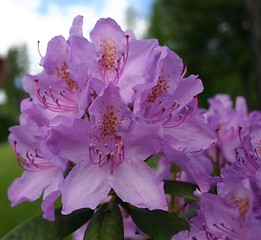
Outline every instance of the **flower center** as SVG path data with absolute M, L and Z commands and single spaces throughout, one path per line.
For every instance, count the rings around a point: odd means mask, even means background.
M 101 168 L 105 163 L 109 163 L 111 175 L 113 173 L 113 169 L 124 161 L 124 143 L 121 137 L 117 133 L 122 125 L 123 120 L 124 121 L 125 117 L 121 111 L 120 107 L 117 112 L 113 105 L 108 105 L 103 108 L 103 111 L 100 111 L 99 119 L 97 122 L 97 130 L 93 134 L 89 134 L 90 138 L 94 140 L 89 146 L 89 155 L 90 159 L 93 164 L 98 164 Z
M 108 82 L 110 81 L 114 83 L 115 84 L 117 84 L 121 75 L 123 71 L 128 58 L 129 50 L 129 36 L 127 35 L 125 36 L 126 40 L 126 52 L 120 52 L 119 50 L 120 46 L 111 38 L 102 39 L 100 40 L 99 49 L 100 58 L 98 62 L 98 64 L 101 74 L 102 78 L 104 82 Z
M 100 120 L 98 123 L 100 138 L 104 139 L 106 137 L 110 136 L 114 136 L 116 132 L 119 128 L 120 127 L 123 120 L 124 120 L 124 116 L 120 116 L 122 117 L 120 119 L 116 114 L 112 105 L 108 105 L 106 108 L 107 111 L 101 115 Z
M 121 137 L 115 135 L 114 144 L 110 144 L 110 146 L 106 143 L 100 148 L 94 144 L 92 142 L 89 146 L 89 155 L 90 159 L 93 164 L 97 164 L 100 167 L 107 163 L 109 164 L 111 174 L 113 174 L 113 169 L 124 161 L 124 154 L 125 150 L 123 141 L 122 141 Z
M 68 67 L 66 62 L 64 61 L 61 66 L 56 68 L 57 74 L 57 75 L 61 80 L 65 81 L 65 82 L 67 86 L 67 90 L 71 92 L 77 91 L 79 90 L 79 86 L 78 86 L 77 82 L 75 82 L 72 78 L 70 74 L 70 72 L 68 72 Z
M 157 85 L 156 85 L 152 88 L 151 93 L 148 97 L 146 101 L 150 103 L 153 103 L 158 99 L 159 95 L 166 93 L 167 93 L 170 87 L 167 80 L 165 79 L 164 74 L 161 74 L 158 79 Z
M 246 217 L 248 210 L 250 206 L 250 202 L 249 198 L 245 199 L 244 199 L 240 197 L 236 197 L 236 196 L 232 194 L 230 198 L 231 203 L 239 210 L 239 213 L 240 219 L 244 221 Z
M 118 54 L 118 50 L 119 46 L 116 44 L 114 40 L 110 39 L 101 39 L 100 44 L 100 48 L 99 53 L 100 53 L 102 57 L 100 61 L 101 66 L 102 68 L 108 70 L 106 71 L 111 71 L 115 66 L 116 61 Z
M 37 79 L 34 80 L 35 90 L 36 95 L 38 99 L 45 107 L 54 112 L 58 112 L 77 111 L 78 109 L 78 105 L 76 100 L 75 102 L 75 98 L 80 89 L 76 81 L 72 79 L 72 78 L 69 71 L 68 73 L 68 67 L 66 62 L 64 61 L 61 65 L 60 67 L 56 67 L 56 73 L 57 77 L 61 79 L 66 85 L 66 87 L 62 87 L 61 91 L 59 86 L 60 82 L 54 89 L 50 86 L 46 89 L 41 90 L 39 86 L 39 80 Z M 57 90 L 56 88 L 58 88 L 58 92 Z

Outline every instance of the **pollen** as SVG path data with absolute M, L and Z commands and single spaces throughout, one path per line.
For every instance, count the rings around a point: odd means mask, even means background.
M 66 85 L 67 85 L 67 89 L 71 92 L 77 91 L 79 88 L 78 83 L 73 80 L 69 72 L 67 71 L 68 69 L 67 63 L 64 61 L 62 65 L 60 66 L 62 67 L 58 67 L 56 68 L 57 74 L 57 76 L 64 81 L 65 81 Z
M 250 206 L 250 202 L 249 198 L 245 199 L 240 197 L 236 197 L 235 195 L 231 195 L 231 198 L 230 199 L 232 203 L 239 211 L 239 213 L 240 219 L 244 221 L 246 217 L 248 210 Z
M 148 102 L 154 103 L 157 100 L 158 96 L 162 94 L 167 92 L 168 91 L 170 87 L 169 88 L 168 82 L 165 77 L 163 73 L 161 73 L 158 79 L 157 85 L 155 85 L 152 89 L 151 93 L 148 97 Z
M 118 49 L 119 48 L 115 41 L 111 39 L 102 39 L 100 40 L 99 53 L 101 54 L 102 58 L 101 57 L 100 62 L 103 70 L 104 69 L 105 69 L 109 71 L 115 69 L 116 61 L 117 61 Z
M 122 121 L 124 120 L 124 116 L 120 116 L 120 117 L 116 115 L 114 108 L 112 105 L 108 105 L 105 112 L 101 112 L 101 114 L 102 114 L 99 122 L 98 123 L 100 135 L 100 139 L 103 139 L 107 137 L 113 137 L 115 136 L 117 131 L 121 125 Z

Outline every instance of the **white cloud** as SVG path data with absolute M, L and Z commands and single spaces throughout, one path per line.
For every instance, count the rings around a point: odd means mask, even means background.
M 125 18 L 125 14 L 128 7 L 131 2 L 130 0 L 103 0 L 104 4 L 102 8 L 98 8 L 94 6 L 75 4 L 71 5 L 59 6 L 52 3 L 48 5 L 44 14 L 39 12 L 39 9 L 43 0 L 9 0 L 4 2 L 0 8 L 0 29 L 1 33 L 0 48 L 0 55 L 4 55 L 9 47 L 13 45 L 18 45 L 24 43 L 28 45 L 29 56 L 31 60 L 31 67 L 30 72 L 34 73 L 39 71 L 39 65 L 40 57 L 37 50 L 37 42 L 40 41 L 40 50 L 43 55 L 45 54 L 47 43 L 53 36 L 62 35 L 67 38 L 69 34 L 69 30 L 73 20 L 76 15 L 84 15 L 84 31 L 85 37 L 89 37 L 89 33 L 98 19 L 102 17 L 110 17 L 116 20 L 123 30 L 126 30 Z M 134 32 L 140 34 L 146 26 L 146 21 L 141 18 L 137 26 L 141 27 Z

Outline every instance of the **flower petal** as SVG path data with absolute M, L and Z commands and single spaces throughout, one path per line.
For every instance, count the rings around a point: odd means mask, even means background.
M 43 218 L 48 220 L 51 221 L 55 221 L 55 214 L 54 203 L 56 199 L 60 196 L 60 191 L 58 190 L 56 190 L 44 198 L 43 203 L 42 201 L 41 207 L 44 213 L 42 214 Z
M 8 196 L 12 206 L 15 206 L 25 201 L 33 201 L 39 198 L 41 195 L 44 189 L 54 182 L 60 174 L 60 168 L 52 168 L 50 169 L 32 172 L 29 172 L 25 171 L 21 177 L 16 179 L 11 185 L 8 190 Z
M 159 180 L 154 172 L 145 162 L 141 161 L 126 161 L 114 169 L 113 178 L 110 185 L 115 191 L 120 198 L 124 201 L 134 205 L 138 207 L 147 208 L 151 210 L 158 209 L 167 210 L 167 204 L 165 196 L 163 189 L 163 182 Z
M 74 167 L 65 180 L 63 184 L 61 184 L 60 188 L 62 195 L 62 201 L 63 205 L 62 214 L 68 214 L 75 210 L 82 208 L 88 208 L 95 209 L 100 202 L 107 196 L 111 188 L 108 184 L 108 180 L 110 172 L 109 168 L 106 165 L 101 168 L 97 165 L 92 164 L 85 161 L 81 161 Z
M 164 128 L 164 139 L 167 145 L 168 145 L 179 151 L 190 152 L 199 151 L 204 150 L 208 148 L 216 142 L 216 134 L 209 126 L 201 115 L 196 113 L 193 118 L 185 122 L 180 125 L 173 128 Z

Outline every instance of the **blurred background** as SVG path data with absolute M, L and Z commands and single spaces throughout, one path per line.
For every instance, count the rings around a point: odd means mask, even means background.
M 245 96 L 250 110 L 261 109 L 261 0 L 236 0 L 230 1 L 220 0 L 121 0 L 10 0 L 0 5 L 0 27 L 1 31 L 0 46 L 0 195 L 0 237 L 22 221 L 40 212 L 40 201 L 32 203 L 25 203 L 11 209 L 6 192 L 8 187 L 15 177 L 19 177 L 21 173 L 12 150 L 6 140 L 8 135 L 8 128 L 13 125 L 18 124 L 20 101 L 27 96 L 22 87 L 21 79 L 25 72 L 35 74 L 42 70 L 39 66 L 40 54 L 45 55 L 46 47 L 49 40 L 56 35 L 63 35 L 66 39 L 69 34 L 69 29 L 75 16 L 80 14 L 84 16 L 84 33 L 86 38 L 99 17 L 110 17 L 116 20 L 123 30 L 129 28 L 133 29 L 138 38 L 157 38 L 161 45 L 166 45 L 177 53 L 188 67 L 188 74 L 198 74 L 203 81 L 205 89 L 199 97 L 201 107 L 208 108 L 207 99 L 218 93 L 228 93 L 233 99 L 239 95 Z M 37 41 L 40 42 L 38 51 Z

